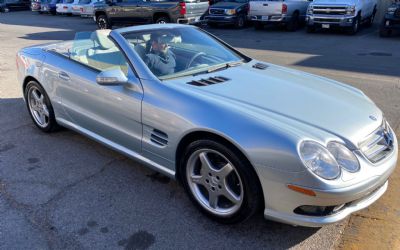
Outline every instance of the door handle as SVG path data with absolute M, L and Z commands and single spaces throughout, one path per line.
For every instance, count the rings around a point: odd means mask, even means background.
M 61 79 L 68 81 L 70 80 L 70 78 L 68 74 L 64 72 L 59 72 L 58 77 Z

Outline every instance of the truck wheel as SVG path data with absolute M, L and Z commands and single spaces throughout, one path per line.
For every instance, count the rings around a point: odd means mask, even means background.
M 348 34 L 350 35 L 354 35 L 358 32 L 360 24 L 360 17 L 358 14 L 358 16 L 354 18 L 353 23 L 349 30 L 348 29 Z
M 245 25 L 245 17 L 241 15 L 242 16 L 238 16 L 238 18 L 235 24 L 235 27 L 239 29 L 243 28 Z
M 155 23 L 159 24 L 163 24 L 168 23 L 170 22 L 169 18 L 165 16 L 159 16 L 161 17 L 157 17 L 155 20 Z
M 256 22 L 258 21 L 254 22 L 254 27 L 256 30 L 260 30 L 263 29 L 264 25 L 260 22 Z
M 287 23 L 286 27 L 287 31 L 288 31 L 292 32 L 297 30 L 299 26 L 299 16 L 298 12 L 295 12 L 292 16 L 291 20 Z
M 100 30 L 101 29 L 111 29 L 112 25 L 110 23 L 108 19 L 105 15 L 99 15 L 97 18 L 97 24 Z
M 306 30 L 308 34 L 309 33 L 315 33 L 316 30 L 314 26 L 307 26 Z

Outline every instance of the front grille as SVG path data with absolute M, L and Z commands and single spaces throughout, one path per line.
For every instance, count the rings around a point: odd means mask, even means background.
M 223 9 L 210 9 L 209 12 L 210 14 L 219 15 L 223 15 L 225 14 L 225 10 Z
M 339 19 L 336 19 L 322 18 L 314 18 L 315 23 L 316 22 L 331 23 L 338 23 L 342 20 Z
M 394 135 L 385 120 L 382 125 L 359 144 L 360 149 L 367 159 L 373 163 L 377 163 L 385 158 L 393 151 L 394 145 L 393 146 L 394 140 Z
M 325 6 L 313 6 L 313 14 L 333 15 L 345 15 L 347 10 L 347 7 L 343 7 Z
M 395 11 L 394 16 L 399 17 L 400 17 L 400 8 L 399 8 Z

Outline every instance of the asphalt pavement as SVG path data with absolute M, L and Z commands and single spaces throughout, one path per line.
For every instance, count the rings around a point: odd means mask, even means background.
M 101 145 L 74 132 L 66 130 L 51 134 L 43 134 L 33 125 L 22 99 L 22 92 L 16 78 L 15 54 L 20 48 L 36 44 L 73 39 L 75 32 L 97 29 L 93 20 L 76 17 L 41 15 L 26 11 L 20 12 L 0 13 L 0 249 L 205 249 L 209 248 L 230 249 L 331 249 L 342 245 L 345 232 L 352 229 L 348 219 L 342 222 L 320 228 L 295 227 L 265 220 L 261 214 L 242 224 L 226 226 L 211 221 L 198 212 L 186 196 L 182 187 L 175 182 Z M 394 129 L 400 133 L 400 37 L 379 39 L 377 26 L 369 29 L 363 29 L 358 35 L 350 36 L 337 32 L 325 32 L 314 34 L 307 34 L 304 29 L 293 33 L 272 27 L 257 32 L 251 26 L 240 31 L 228 27 L 208 30 L 250 56 L 273 63 L 317 74 L 347 83 L 361 89 L 382 109 Z M 394 215 L 400 212 L 394 209 Z

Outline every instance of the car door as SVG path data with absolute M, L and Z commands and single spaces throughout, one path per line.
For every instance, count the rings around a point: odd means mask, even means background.
M 137 79 L 129 65 L 124 55 L 113 41 L 104 36 L 100 39 L 107 42 L 106 49 L 97 43 L 92 34 L 91 39 L 82 40 L 72 45 L 70 59 L 65 59 L 65 62 L 58 72 L 58 83 L 57 92 L 60 97 L 64 110 L 74 125 L 82 129 L 91 136 L 101 140 L 108 140 L 130 150 L 137 152 L 141 151 L 142 126 L 141 121 L 141 102 L 143 97 L 143 93 L 139 79 Z M 122 70 L 131 83 L 114 86 L 102 86 L 97 83 L 96 78 L 100 72 L 117 68 Z M 95 33 L 101 33 L 102 31 L 92 32 Z
M 140 22 L 140 7 L 138 6 L 139 2 L 138 0 L 118 0 L 110 7 L 109 16 L 111 17 L 112 21 L 120 23 L 136 23 Z

